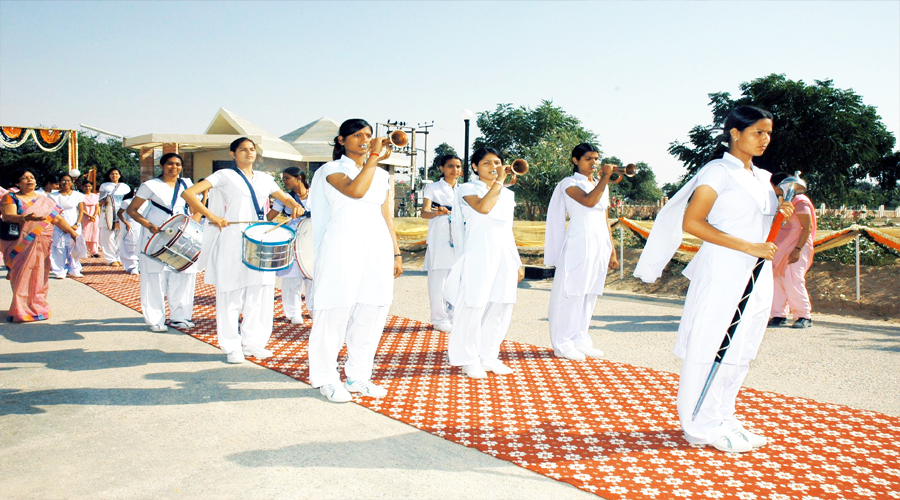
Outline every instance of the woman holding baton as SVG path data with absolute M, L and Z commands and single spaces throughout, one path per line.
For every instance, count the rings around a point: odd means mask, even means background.
M 793 208 L 790 203 L 780 202 L 770 182 L 771 173 L 753 166 L 752 159 L 765 153 L 773 128 L 773 114 L 751 105 L 734 108 L 725 121 L 723 141 L 728 141 L 727 152 L 706 164 L 660 211 L 634 274 L 646 282 L 655 281 L 681 242 L 681 229 L 699 238 L 705 242 L 682 273 L 691 280 L 673 353 L 683 360 L 677 400 L 677 408 L 685 439 L 692 444 L 710 445 L 725 452 L 745 452 L 766 445 L 766 438 L 745 428 L 735 415 L 735 400 L 749 368 L 749 362 L 755 358 L 767 324 L 773 296 L 772 262 L 765 263 L 753 287 L 722 363 L 695 418 L 694 412 L 715 359 L 758 258 L 772 261 L 777 245 L 765 241 L 774 217 L 779 210 L 789 218 Z

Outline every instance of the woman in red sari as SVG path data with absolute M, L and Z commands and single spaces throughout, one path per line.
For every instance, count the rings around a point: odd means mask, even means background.
M 99 257 L 100 248 L 99 243 L 100 227 L 98 223 L 99 209 L 99 198 L 98 194 L 93 192 L 94 185 L 88 180 L 85 180 L 81 185 L 81 190 L 85 197 L 84 201 L 85 211 L 81 222 L 82 226 L 82 231 L 87 247 L 89 255 L 93 257 Z
M 50 261 L 50 248 L 53 231 L 51 226 L 55 225 L 74 238 L 78 235 L 61 216 L 59 208 L 51 199 L 36 192 L 36 179 L 33 171 L 26 169 L 17 176 L 19 193 L 6 193 L 0 200 L 0 211 L 5 222 L 16 223 L 21 227 L 19 240 L 6 242 L 3 249 L 4 258 L 9 269 L 7 279 L 11 281 L 13 296 L 7 320 L 11 322 L 29 322 L 49 319 L 50 312 L 47 294 L 49 287 Z

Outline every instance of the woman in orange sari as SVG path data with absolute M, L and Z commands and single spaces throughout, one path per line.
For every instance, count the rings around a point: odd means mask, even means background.
M 50 261 L 50 248 L 53 231 L 51 226 L 55 225 L 74 238 L 78 235 L 61 216 L 59 207 L 49 198 L 35 192 L 36 179 L 33 171 L 26 169 L 17 176 L 19 193 L 6 193 L 0 200 L 0 211 L 5 222 L 20 224 L 20 236 L 18 240 L 7 242 L 3 251 L 6 264 L 9 269 L 7 279 L 11 281 L 13 296 L 7 320 L 18 323 L 45 320 L 49 318 L 50 312 L 47 294 L 49 287 Z

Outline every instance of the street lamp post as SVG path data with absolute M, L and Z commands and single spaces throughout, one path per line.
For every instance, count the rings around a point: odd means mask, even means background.
M 464 182 L 468 182 L 469 172 L 470 168 L 469 163 L 469 132 L 470 122 L 474 115 L 472 111 L 468 109 L 464 109 L 459 116 L 464 120 L 465 125 L 464 146 L 463 176 Z

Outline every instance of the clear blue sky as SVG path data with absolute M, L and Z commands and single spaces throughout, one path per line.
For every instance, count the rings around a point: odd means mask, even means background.
M 671 140 L 685 140 L 692 125 L 709 123 L 708 92 L 726 91 L 737 96 L 739 83 L 777 72 L 807 82 L 832 78 L 837 88 L 852 89 L 876 108 L 891 133 L 900 137 L 900 1 L 704 2 L 107 2 L 41 2 L 0 0 L 0 124 L 76 128 L 80 122 L 128 136 L 157 132 L 202 133 L 220 106 L 279 136 L 325 115 L 338 122 L 354 116 L 374 122 L 392 119 L 414 124 L 434 120 L 428 149 L 445 140 L 462 153 L 463 131 L 460 110 L 491 111 L 500 103 L 536 107 L 545 98 L 577 117 L 597 135 L 602 150 L 627 162 L 647 161 L 661 182 L 674 181 L 684 170 L 666 151 Z

